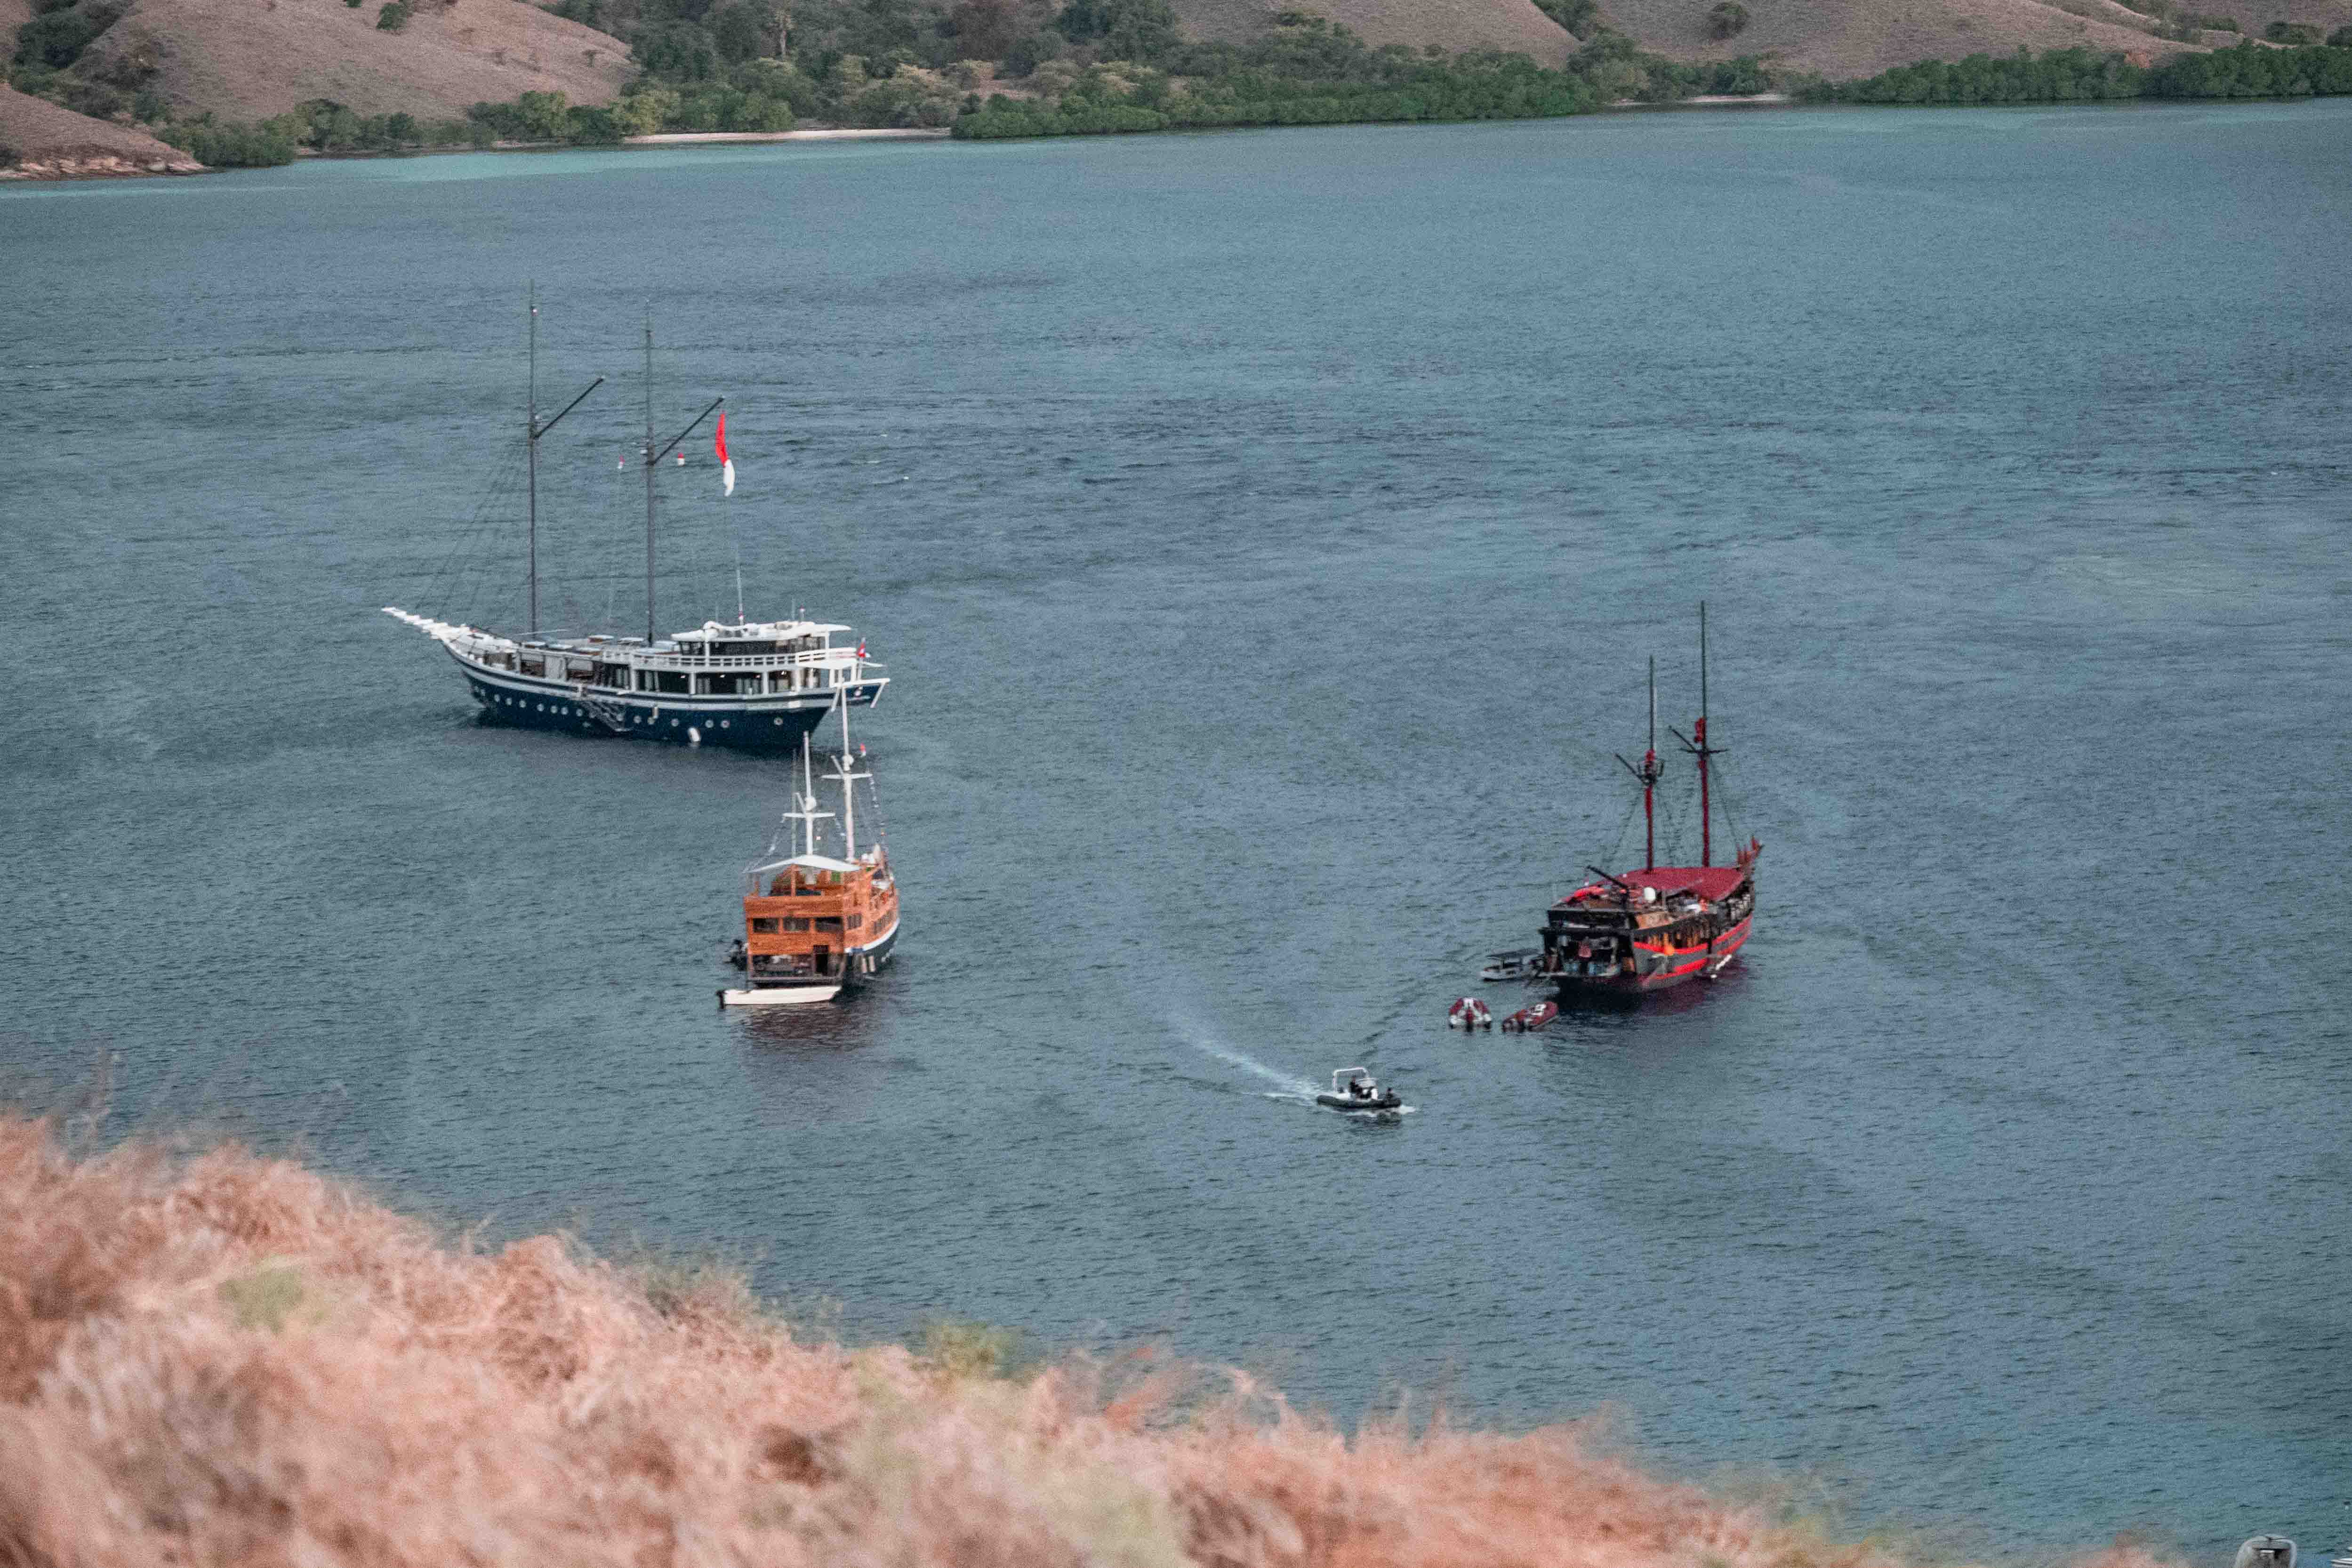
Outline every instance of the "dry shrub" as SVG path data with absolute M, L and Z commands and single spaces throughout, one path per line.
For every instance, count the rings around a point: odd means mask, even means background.
M 941 1325 L 927 1355 L 796 1341 L 724 1270 L 635 1271 L 600 1262 L 544 1236 L 489 1254 L 440 1245 L 426 1230 L 291 1163 L 226 1148 L 184 1159 L 144 1145 L 77 1161 L 43 1123 L 0 1117 L 0 1565 L 59 1568 L 157 1563 L 289 1564 L 944 1564 L 1403 1568 L 1440 1564 L 1609 1564 L 1612 1568 L 1874 1568 L 1885 1559 L 1776 1527 L 1763 1512 L 1644 1477 L 1559 1429 L 1520 1437 L 1376 1428 L 1350 1441 L 1234 1377 L 1220 1391 L 1150 1355 L 1052 1366 L 1019 1381 L 996 1376 L 1013 1342 L 971 1327 Z M 2097 1568 L 2152 1568 L 2145 1553 L 2116 1552 Z

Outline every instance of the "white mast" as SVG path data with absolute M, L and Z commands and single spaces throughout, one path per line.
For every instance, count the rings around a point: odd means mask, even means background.
M 850 745 L 848 704 L 845 692 L 835 699 L 842 719 L 842 750 L 835 776 L 841 784 L 844 809 L 845 838 L 845 859 L 854 863 L 856 859 L 854 823 L 854 784 L 856 780 L 871 778 L 870 773 L 856 773 Z
M 815 854 L 815 823 L 821 818 L 832 816 L 833 813 L 818 811 L 811 776 L 808 738 L 803 736 L 803 789 L 797 794 L 797 809 L 782 813 L 782 821 L 802 823 L 802 842 L 800 853 L 810 856 Z
M 814 826 L 816 818 L 816 800 L 813 785 L 810 737 L 803 735 L 803 810 L 806 837 L 803 853 L 813 856 L 815 852 Z

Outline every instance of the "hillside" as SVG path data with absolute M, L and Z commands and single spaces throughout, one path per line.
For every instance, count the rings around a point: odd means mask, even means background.
M 1601 0 L 1600 20 L 1657 54 L 1692 62 L 1761 54 L 1781 66 L 1837 79 L 1861 77 L 1926 58 L 2080 47 L 2158 58 L 2186 48 L 2236 42 L 2235 35 L 2208 31 L 2193 45 L 2163 38 L 2153 20 L 2112 0 L 1744 0 L 1751 20 L 1735 37 L 1718 41 L 1708 36 L 1708 16 L 1715 0 Z M 1305 10 L 1341 23 L 1373 43 L 1517 50 L 1557 65 L 1574 40 L 1526 0 L 1179 0 L 1172 1 L 1189 33 L 1205 38 L 1244 39 L 1283 10 Z M 2352 21 L 2352 0 L 2196 0 L 2179 9 L 2233 17 L 2254 34 L 2281 20 L 2316 24 L 2326 31 Z
M 48 177 L 197 172 L 203 167 L 183 153 L 143 132 L 88 117 L 0 85 L 0 177 Z
M 99 1568 L 171 1563 L 441 1568 L 453 1564 L 852 1563 L 971 1568 L 1418 1568 L 1507 1563 L 1529 1568 L 1899 1568 L 1882 1548 L 1835 1545 L 1762 1505 L 1742 1505 L 1646 1476 L 1563 1427 L 1507 1438 L 1433 1423 L 1423 1436 L 1379 1422 L 1351 1439 L 1241 1377 L 1192 1373 L 1147 1354 L 1003 1375 L 1004 1336 L 973 1328 L 936 1331 L 921 1354 L 891 1345 L 855 1349 L 792 1332 L 722 1270 L 611 1267 L 547 1235 L 488 1251 L 441 1243 L 425 1228 L 293 1164 L 226 1150 L 184 1158 L 148 1146 L 77 1161 L 38 1123 L 0 1115 L 0 1563 Z M 2083 1568 L 2157 1568 L 2146 1552 L 2116 1548 Z
M 362 116 L 405 112 L 422 119 L 459 116 L 475 101 L 512 100 L 524 91 L 562 91 L 572 103 L 608 103 L 633 72 L 625 45 L 606 35 L 517 0 L 419 0 L 405 27 L 396 32 L 378 28 L 379 0 L 351 7 L 340 0 L 133 0 L 122 16 L 89 46 L 76 69 L 126 86 L 135 81 L 184 114 L 211 112 L 226 120 L 252 120 L 280 114 L 309 100 L 330 99 Z
M 1740 54 L 1768 55 L 1782 64 L 1837 79 L 1866 76 L 1926 58 L 1955 59 L 1977 52 L 2010 53 L 2021 46 L 2042 50 L 2078 47 L 2158 56 L 2190 47 L 2164 40 L 2129 21 L 2146 21 L 2110 0 L 2069 0 L 2084 16 L 2037 0 L 1752 0 L 1748 26 L 1730 41 L 1712 42 L 1706 34 L 1710 0 L 1604 0 L 1607 15 L 1646 47 L 1677 59 L 1723 58 Z
M 1547 66 L 1558 67 L 1572 50 L 1576 41 L 1529 0 L 1171 0 L 1187 35 L 1206 41 L 1245 41 L 1265 32 L 1276 16 L 1286 11 L 1307 11 L 1341 23 L 1375 46 L 1400 44 L 1416 48 L 1435 46 L 1453 52 L 1491 49 L 1528 54 Z

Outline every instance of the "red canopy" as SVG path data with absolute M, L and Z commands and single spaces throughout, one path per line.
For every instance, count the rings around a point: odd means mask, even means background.
M 1662 898 L 1681 892 L 1692 892 L 1707 900 L 1718 900 L 1727 897 L 1749 875 L 1745 868 L 1736 867 L 1679 868 L 1664 867 L 1617 873 L 1618 879 L 1632 887 L 1654 889 Z
M 1651 888 L 1662 898 L 1686 891 L 1714 902 L 1725 899 L 1749 875 L 1746 869 L 1736 866 L 1699 868 L 1655 868 L 1646 870 L 1630 870 L 1618 875 L 1616 880 L 1633 889 Z M 1607 883 L 1593 883 L 1569 895 L 1570 900 L 1612 891 Z

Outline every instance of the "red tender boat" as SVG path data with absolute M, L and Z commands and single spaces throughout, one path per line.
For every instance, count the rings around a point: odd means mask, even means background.
M 1488 1005 L 1480 998 L 1465 996 L 1458 999 L 1450 1006 L 1447 1022 L 1449 1027 L 1467 1030 L 1482 1027 L 1492 1028 L 1493 1021 Z
M 1710 763 L 1724 750 L 1710 744 L 1706 711 L 1706 611 L 1700 605 L 1701 714 L 1690 737 L 1675 736 L 1696 762 L 1701 820 L 1701 854 L 1699 866 L 1660 866 L 1655 858 L 1654 793 L 1663 771 L 1656 752 L 1655 665 L 1650 661 L 1650 745 L 1640 766 L 1618 758 L 1642 786 L 1645 829 L 1644 867 L 1615 874 L 1588 867 L 1597 879 L 1554 902 L 1548 914 L 1537 979 L 1555 983 L 1562 993 L 1640 994 L 1718 973 L 1734 961 L 1750 935 L 1756 903 L 1754 864 L 1763 847 L 1758 839 L 1738 849 L 1732 866 L 1712 865 Z
M 1546 1001 L 1519 1010 L 1505 1019 L 1501 1026 L 1507 1031 L 1518 1032 L 1531 1032 L 1544 1028 L 1557 1017 L 1559 1010 L 1555 1002 Z

